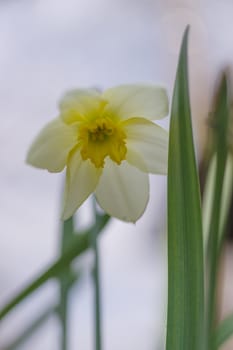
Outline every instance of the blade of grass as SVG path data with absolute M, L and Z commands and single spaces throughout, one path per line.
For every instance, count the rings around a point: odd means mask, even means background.
M 207 254 L 208 274 L 207 305 L 207 349 L 212 350 L 216 349 L 216 345 L 214 341 L 214 333 L 213 335 L 216 319 L 216 288 L 219 258 L 220 252 L 219 248 L 220 230 L 221 207 L 223 188 L 224 178 L 228 148 L 228 125 L 229 115 L 227 82 L 225 74 L 224 74 L 221 81 L 216 103 L 216 109 L 213 115 L 215 128 L 215 137 L 214 144 L 216 148 L 216 169 L 212 207 L 208 238 Z
M 55 305 L 48 307 L 48 309 L 41 313 L 36 319 L 31 321 L 30 323 L 21 334 L 14 339 L 11 343 L 3 347 L 4 350 L 16 350 L 28 340 L 48 319 L 51 316 L 55 314 L 59 314 L 60 312 L 60 304 L 56 305 Z M 78 282 L 80 277 L 80 273 L 76 273 L 74 274 L 73 275 L 73 281 L 72 285 Z
M 224 320 L 223 320 L 217 328 L 214 338 L 215 348 L 217 348 L 217 349 L 224 344 L 224 342 L 228 340 L 229 338 L 233 336 L 233 314 L 232 314 L 229 316 Z
M 224 178 L 221 206 L 220 226 L 219 241 L 220 246 L 222 245 L 225 237 L 226 229 L 228 222 L 232 196 L 233 194 L 233 158 L 231 153 L 229 152 L 226 160 L 226 164 Z
M 4 350 L 15 350 L 31 337 L 47 320 L 49 317 L 55 314 L 59 314 L 60 312 L 60 304 L 52 306 L 51 306 L 46 310 L 39 315 L 35 320 L 32 320 L 31 324 L 15 339 L 9 344 L 6 346 L 4 346 Z M 74 273 L 73 276 L 72 285 L 78 282 L 80 277 L 80 273 Z
M 31 324 L 15 339 L 9 344 L 6 346 L 4 346 L 4 350 L 15 350 L 31 337 L 38 329 L 39 328 L 46 322 L 49 317 L 55 314 L 59 314 L 60 312 L 60 304 L 52 306 L 51 305 L 48 309 L 41 313 L 40 317 L 39 315 L 35 320 L 32 320 Z M 79 281 L 80 275 L 79 273 L 73 273 L 72 286 L 75 282 L 76 283 Z
M 220 219 L 219 230 L 219 244 L 221 245 L 223 242 L 225 234 L 227 222 L 228 220 L 230 207 L 233 190 L 233 156 L 229 153 L 227 157 L 222 192 L 221 205 Z M 205 251 L 207 252 L 208 235 L 209 235 L 211 220 L 211 215 L 213 199 L 215 182 L 216 168 L 216 154 L 214 154 L 211 160 L 208 168 L 206 181 L 204 189 L 203 198 L 203 219 L 204 243 Z
M 65 253 L 36 278 L 24 288 L 11 300 L 0 310 L 0 320 L 4 318 L 15 306 L 21 302 L 28 296 L 36 290 L 51 278 L 57 278 L 60 273 L 65 269 L 68 264 L 87 250 L 90 246 L 90 238 L 91 228 L 82 234 L 75 235 L 75 237 L 67 249 Z M 98 215 L 96 223 L 99 233 L 104 229 L 110 218 L 108 215 Z
M 213 154 L 210 160 L 208 165 L 205 183 L 203 193 L 202 209 L 203 217 L 203 226 L 204 254 L 206 257 L 207 253 L 208 238 L 211 219 L 211 214 L 213 199 L 215 181 L 216 169 L 216 154 Z
M 52 306 L 47 310 L 42 313 L 35 321 L 32 321 L 32 322 L 28 328 L 10 344 L 4 347 L 4 350 L 17 350 L 19 347 L 20 346 L 24 344 L 24 342 L 28 340 L 38 328 L 44 324 L 57 310 L 55 306 Z
M 188 35 L 188 27 L 184 34 L 179 59 L 172 104 L 171 116 L 169 150 L 168 179 L 168 300 L 167 327 L 166 350 L 199 350 L 203 349 L 204 308 L 204 287 L 202 225 L 200 199 L 200 189 L 195 158 L 193 141 L 189 95 L 187 51 Z

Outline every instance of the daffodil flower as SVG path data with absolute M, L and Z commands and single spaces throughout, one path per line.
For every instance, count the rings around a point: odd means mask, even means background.
M 161 174 L 167 174 L 168 134 L 164 129 L 151 121 L 165 117 L 168 112 L 168 101 L 165 89 L 151 85 L 122 85 L 107 90 L 101 93 L 93 89 L 79 89 L 68 92 L 60 102 L 60 113 L 58 117 L 44 127 L 32 145 L 28 153 L 27 162 L 35 167 L 46 169 L 51 172 L 61 172 L 66 166 L 66 182 L 62 217 L 64 220 L 70 217 L 93 192 L 99 204 L 107 213 L 124 221 L 135 222 L 143 213 L 147 205 L 149 197 L 149 178 L 148 173 Z

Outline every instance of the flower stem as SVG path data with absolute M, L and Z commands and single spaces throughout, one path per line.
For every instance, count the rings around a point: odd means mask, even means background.
M 99 255 L 98 243 L 97 239 L 98 229 L 96 229 L 96 224 L 92 231 L 91 238 L 92 242 L 92 247 L 94 254 L 94 264 L 93 271 L 94 293 L 94 303 L 95 311 L 94 309 L 95 317 L 95 350 L 101 350 L 102 348 L 101 327 L 101 305 L 100 284 L 100 276 Z M 96 215 L 95 201 L 94 203 L 95 217 Z
M 60 315 L 62 327 L 61 344 L 61 350 L 66 350 L 68 349 L 68 345 L 67 326 L 68 308 L 68 297 L 69 291 L 67 290 L 63 287 L 61 287 L 61 296 Z

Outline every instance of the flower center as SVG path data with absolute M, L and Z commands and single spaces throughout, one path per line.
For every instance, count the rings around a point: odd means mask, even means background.
M 127 150 L 125 139 L 126 139 L 126 135 L 119 123 L 114 122 L 108 118 L 104 117 L 100 117 L 93 121 L 83 123 L 79 128 L 79 139 L 81 147 L 81 155 L 83 160 L 90 159 L 97 168 L 104 167 L 104 158 L 108 156 L 119 165 L 125 158 Z

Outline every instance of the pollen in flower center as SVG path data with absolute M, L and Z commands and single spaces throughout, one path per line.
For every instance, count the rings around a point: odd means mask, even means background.
M 98 121 L 94 127 L 89 129 L 89 137 L 91 141 L 96 142 L 94 141 L 99 141 L 101 142 L 105 140 L 107 140 L 107 138 L 113 134 L 114 130 L 112 126 L 107 124 L 107 122 L 103 119 L 102 119 Z
M 103 167 L 105 158 L 108 156 L 119 165 L 125 158 L 127 150 L 126 145 L 126 135 L 122 127 L 119 123 L 114 122 L 110 119 L 105 117 L 101 117 L 89 122 L 85 122 L 80 126 L 79 131 L 79 139 L 81 147 L 81 155 L 84 160 L 90 159 L 94 165 L 98 168 Z

